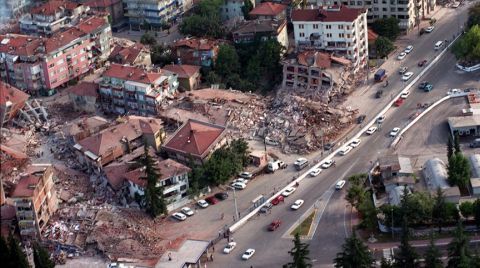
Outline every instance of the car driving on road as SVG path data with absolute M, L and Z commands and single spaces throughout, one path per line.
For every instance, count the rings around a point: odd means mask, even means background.
M 322 170 L 320 168 L 317 168 L 313 169 L 310 173 L 309 172 L 310 176 L 314 177 L 320 174 Z
M 248 248 L 242 256 L 242 259 L 247 260 L 251 258 L 255 253 L 255 249 L 249 248 L 249 250 Z
M 353 148 L 355 148 L 360 145 L 361 141 L 360 139 L 355 139 L 348 145 L 351 146 Z
M 230 185 L 236 189 L 241 190 L 242 190 L 246 188 L 246 184 L 238 182 L 236 182 Z
M 399 72 L 400 75 L 402 75 L 407 72 L 408 68 L 408 67 L 403 66 L 405 67 L 400 67 Z
M 239 176 L 240 177 L 246 179 L 251 179 L 253 176 L 253 174 L 249 172 L 243 171 L 245 172 L 240 173 Z
M 427 33 L 431 33 L 434 29 L 436 27 L 432 26 L 428 26 L 430 27 L 425 28 L 425 32 Z
M 297 200 L 292 204 L 291 209 L 296 210 L 297 210 L 304 204 L 304 200 L 300 199 Z
M 411 72 L 409 72 L 405 73 L 402 77 L 403 82 L 404 81 L 408 81 L 413 75 L 415 73 Z
M 408 54 L 413 51 L 413 47 L 414 46 L 410 45 L 406 47 L 404 51 L 404 52 Z
M 260 210 L 261 213 L 267 213 L 273 206 L 274 205 L 270 202 L 269 202 L 263 206 L 262 207 Z
M 223 251 L 226 254 L 228 254 L 234 250 L 237 244 L 236 242 L 229 242 L 225 247 Z
M 386 116 L 384 115 L 382 115 L 378 117 L 376 121 L 376 122 L 380 124 L 384 122 L 386 118 Z
M 403 92 L 400 97 L 403 99 L 409 98 L 407 97 L 410 95 L 410 91 L 408 90 L 404 92 Z
M 295 187 L 288 187 L 283 193 L 282 191 L 282 195 L 285 197 L 287 197 L 291 195 L 296 189 Z
M 273 221 L 272 221 L 268 227 L 269 232 L 270 231 L 274 231 L 278 228 L 280 227 L 281 223 L 281 221 L 279 220 L 275 220 Z
M 372 135 L 375 131 L 376 133 L 377 127 L 375 126 L 371 126 L 373 127 L 368 128 L 366 132 L 367 135 Z
M 346 182 L 345 180 L 341 180 L 337 182 L 335 186 L 335 189 L 338 190 L 342 189 L 344 186 Z
M 393 128 L 389 135 L 390 137 L 394 137 L 397 136 L 398 132 L 399 134 L 400 128 L 396 127 L 394 128 Z
M 326 169 L 333 165 L 336 162 L 332 159 L 328 159 L 326 160 L 325 160 L 323 164 L 320 166 L 324 169 Z
M 347 145 L 347 146 L 344 147 L 340 149 L 339 154 L 343 156 L 349 153 L 352 149 L 352 147 L 351 147 Z

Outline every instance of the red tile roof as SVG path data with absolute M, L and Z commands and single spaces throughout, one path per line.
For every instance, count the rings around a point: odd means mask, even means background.
M 345 6 L 340 6 L 340 8 L 336 7 L 329 9 L 305 9 L 293 10 L 291 15 L 292 21 L 311 21 L 334 22 L 353 22 L 361 13 L 365 12 L 365 9 L 350 8 Z
M 298 62 L 298 64 L 306 66 L 309 66 L 323 68 L 329 68 L 331 65 L 331 61 L 330 56 L 329 54 L 316 51 L 306 51 L 301 53 L 297 56 Z
M 164 69 L 172 72 L 177 74 L 179 78 L 189 78 L 200 72 L 201 67 L 200 66 L 188 65 L 185 64 L 181 65 L 166 65 L 162 68 Z
M 91 0 L 86 2 L 83 4 L 89 6 L 92 8 L 102 8 L 109 7 L 116 4 L 120 2 L 122 2 L 122 0 Z
M 53 0 L 55 1 L 50 1 L 43 4 L 39 6 L 32 8 L 30 11 L 31 14 L 42 14 L 47 16 L 51 16 L 58 12 L 59 12 L 63 9 L 68 10 L 72 10 L 82 5 L 68 1 L 62 0 L 64 1 L 57 1 Z
M 249 14 L 251 16 L 276 16 L 286 10 L 287 6 L 280 4 L 269 2 L 263 2 L 250 11 Z
M 153 71 L 148 72 L 143 69 L 139 67 L 132 66 L 128 66 L 117 64 L 111 64 L 109 68 L 103 73 L 103 76 L 112 77 L 124 80 L 133 81 L 147 84 L 154 83 L 157 79 L 161 77 L 162 73 L 160 72 L 151 72 Z
M 110 54 L 109 59 L 111 61 L 112 61 L 123 64 L 131 64 L 133 65 L 135 61 L 141 52 L 146 49 L 143 45 L 139 43 L 135 43 L 135 44 L 129 47 L 124 47 L 120 45 L 116 45 Z
M 34 193 L 34 191 L 40 179 L 40 177 L 32 175 L 28 175 L 26 176 L 21 178 L 18 182 L 10 196 L 13 198 L 28 197 L 33 197 Z
M 98 84 L 91 82 L 81 82 L 69 88 L 68 91 L 70 93 L 79 96 L 86 96 L 95 97 L 99 96 L 97 91 L 99 87 Z
M 177 175 L 181 175 L 187 173 L 191 171 L 191 169 L 184 165 L 175 161 L 170 159 L 167 159 L 159 162 L 158 161 L 157 168 L 160 174 L 159 180 L 161 181 L 172 177 Z M 146 187 L 147 181 L 143 179 L 146 175 L 143 168 L 138 168 L 129 172 L 124 175 L 126 179 L 141 187 Z
M 196 38 L 186 38 L 176 41 L 174 44 L 175 47 L 179 47 L 184 46 L 194 49 L 203 50 L 211 50 L 218 46 L 219 42 L 216 40 L 212 40 Z
M 376 41 L 377 37 L 378 39 L 378 34 L 375 33 L 372 29 L 368 28 L 367 35 L 368 33 L 368 40 L 369 42 L 373 42 Z
M 209 151 L 207 151 L 225 131 L 225 127 L 195 120 L 190 119 L 184 124 L 164 146 L 164 148 L 184 153 L 203 157 Z
M 82 31 L 86 33 L 90 34 L 94 32 L 103 28 L 104 26 L 109 24 L 105 17 L 95 16 L 93 16 L 79 22 L 79 24 L 75 27 L 79 28 Z
M 128 171 L 129 165 L 125 163 L 113 163 L 103 168 L 103 170 L 107 179 L 111 186 L 114 190 L 120 190 L 122 187 L 124 181 L 124 177 L 127 172 L 128 174 Z
M 27 100 L 29 99 L 30 95 L 20 90 L 15 87 L 5 83 L 2 81 L 0 81 L 0 106 L 1 106 L 5 105 L 7 101 L 9 101 L 14 105 L 19 103 L 23 103 Z
M 6 53 L 14 55 L 25 56 L 30 56 L 35 54 L 37 50 L 41 45 L 43 41 L 42 38 L 24 35 L 8 34 L 10 35 L 0 35 L 0 52 Z
M 47 53 L 49 53 L 53 51 L 70 43 L 78 38 L 86 35 L 86 33 L 78 28 L 73 27 L 66 30 L 67 31 L 59 32 L 55 33 L 51 38 L 46 39 L 45 45 L 45 49 Z

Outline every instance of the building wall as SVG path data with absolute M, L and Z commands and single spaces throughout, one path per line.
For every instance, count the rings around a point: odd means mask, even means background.
M 155 27 L 161 26 L 163 23 L 167 23 L 173 21 L 184 11 L 180 8 L 178 8 L 177 0 L 123 0 L 125 11 L 125 15 L 128 19 L 130 26 L 136 26 L 140 25 L 145 21 Z
M 242 6 L 244 5 L 244 1 L 242 0 L 223 0 L 226 2 L 220 7 L 222 21 L 223 20 L 229 20 L 237 17 L 239 18 L 243 18 Z M 255 7 L 255 1 L 251 1 L 254 7 Z
M 287 25 L 285 25 L 279 33 L 277 37 L 277 41 L 284 46 L 286 50 L 288 50 L 289 44 L 287 29 Z

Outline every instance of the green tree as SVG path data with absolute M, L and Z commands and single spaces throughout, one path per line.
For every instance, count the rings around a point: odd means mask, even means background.
M 217 58 L 215 64 L 215 72 L 219 75 L 224 79 L 233 74 L 237 74 L 240 69 L 239 59 L 235 48 L 229 45 L 225 44 L 226 45 L 220 45 Z
M 221 78 L 217 73 L 213 71 L 209 71 L 206 76 L 205 79 L 206 82 L 210 84 L 217 84 L 221 83 Z
M 172 52 L 171 48 L 161 45 L 154 45 L 151 49 L 151 60 L 153 64 L 158 65 L 162 67 L 166 65 L 174 63 L 176 59 L 174 54 Z
M 148 32 L 146 32 L 141 36 L 140 43 L 141 43 L 145 45 L 150 45 L 152 46 L 156 44 L 156 40 L 155 37 Z
M 391 41 L 395 41 L 395 40 L 398 36 L 400 34 L 399 21 L 397 18 L 393 17 L 389 17 L 387 18 L 378 19 L 372 23 L 372 27 L 373 31 L 379 35 L 387 38 L 391 40 Z
M 460 153 L 455 153 L 449 161 L 448 170 L 448 180 L 451 185 L 456 185 L 464 189 L 467 187 L 471 176 L 471 171 L 469 161 L 467 158 Z
M 55 267 L 55 263 L 50 259 L 50 255 L 47 250 L 46 250 L 37 243 L 35 243 L 33 249 L 34 260 L 35 268 L 53 268 Z
M 447 216 L 446 203 L 445 198 L 443 192 L 440 187 L 438 188 L 437 189 L 437 193 L 435 199 L 434 205 L 432 211 L 432 220 L 434 224 L 438 227 L 438 232 L 441 233 L 443 227 L 446 221 Z
M 476 3 L 475 5 L 469 8 L 468 16 L 469 15 L 467 22 L 467 27 L 470 28 L 475 25 L 480 25 L 480 3 Z
M 309 250 L 309 245 L 305 243 L 302 242 L 298 233 L 295 233 L 294 240 L 293 239 L 294 247 L 288 253 L 292 256 L 293 260 L 292 262 L 285 265 L 282 267 L 289 268 L 305 268 L 312 267 L 312 264 L 310 263 L 310 259 L 308 256 L 310 251 Z
M 421 224 L 429 222 L 435 202 L 428 192 L 414 192 L 414 193 L 407 195 L 406 202 L 406 207 L 405 214 L 409 221 L 409 223 L 414 225 Z
M 411 268 L 418 267 L 417 258 L 418 260 L 418 255 L 415 251 L 415 249 L 411 246 L 409 241 L 410 237 L 407 218 L 404 218 L 402 226 L 401 239 L 399 249 L 399 251 L 395 257 L 394 267 L 401 268 Z
M 245 0 L 243 1 L 244 5 L 241 7 L 243 15 L 245 19 L 246 20 L 250 19 L 249 13 L 253 8 L 254 7 L 251 1 L 249 0 Z
M 375 46 L 377 57 L 382 58 L 384 58 L 388 56 L 390 52 L 392 52 L 393 51 L 395 47 L 393 43 L 390 39 L 387 38 L 382 36 L 378 36 L 377 40 L 375 42 Z
M 475 223 L 477 227 L 480 227 L 480 199 L 476 199 L 474 203 L 474 213 L 473 213 L 474 215 Z
M 378 222 L 377 215 L 378 212 L 375 206 L 371 197 L 370 196 L 371 192 L 367 192 L 365 197 L 358 207 L 359 214 L 361 215 L 361 219 L 360 226 L 369 230 L 374 230 L 377 226 Z
M 388 260 L 383 257 L 382 257 L 381 261 L 380 268 L 393 268 L 393 266 L 391 262 L 391 261 Z
M 156 165 L 154 160 L 148 152 L 148 146 L 145 140 L 144 147 L 144 153 L 142 157 L 138 160 L 138 164 L 143 167 L 145 171 L 144 176 L 140 177 L 140 179 L 148 181 L 144 191 L 143 199 L 142 203 L 146 210 L 146 211 L 150 216 L 155 217 L 159 215 L 167 213 L 167 205 L 164 199 L 163 194 L 163 187 L 156 185 L 161 175 Z
M 10 254 L 10 267 L 22 268 L 26 268 L 30 267 L 29 263 L 28 262 L 27 257 L 19 245 L 19 243 L 11 234 L 8 238 L 8 242 Z
M 455 154 L 460 153 L 461 153 L 460 143 L 459 138 L 459 134 L 456 132 L 454 136 L 454 146 Z
M 448 268 L 466 267 L 464 268 L 470 267 L 471 261 L 472 263 L 472 258 L 471 254 L 469 250 L 469 238 L 465 235 L 462 223 L 458 222 L 457 226 L 454 232 L 454 236 L 452 240 L 448 246 L 448 255 L 449 259 L 447 267 Z
M 10 252 L 6 242 L 3 236 L 0 236 L 0 263 L 2 263 L 8 267 L 10 267 L 9 262 L 10 264 Z
M 452 51 L 459 60 L 475 63 L 480 60 L 480 25 L 474 25 L 458 40 L 455 43 L 452 48 Z
M 367 246 L 359 239 L 357 237 L 355 232 L 353 232 L 351 237 L 346 238 L 345 242 L 342 246 L 342 252 L 337 253 L 334 263 L 335 267 L 350 268 L 366 268 L 371 267 L 374 261 L 373 257 Z
M 447 159 L 449 159 L 453 156 L 454 152 L 453 143 L 451 136 L 452 135 L 448 135 L 447 148 Z
M 435 240 L 432 232 L 429 245 L 424 256 L 425 262 L 424 268 L 442 268 L 443 264 L 440 258 L 441 254 L 438 248 L 435 244 Z
M 198 3 L 193 9 L 193 15 L 190 16 L 183 19 L 181 24 L 179 28 L 180 32 L 185 35 L 190 35 L 198 37 L 206 37 L 219 38 L 223 37 L 224 33 L 221 19 L 220 14 L 220 7 L 224 1 L 221 0 L 203 0 Z
M 474 203 L 469 201 L 464 201 L 466 202 L 462 202 L 459 207 L 461 214 L 466 218 L 468 218 L 474 215 Z

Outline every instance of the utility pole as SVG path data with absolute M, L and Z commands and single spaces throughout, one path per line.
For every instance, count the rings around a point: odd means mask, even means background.
M 227 187 L 231 187 L 229 188 L 233 189 L 234 201 L 235 212 L 235 216 L 234 218 L 238 220 L 239 218 L 239 216 L 237 204 L 236 193 L 236 189 L 234 187 L 230 186 Z

